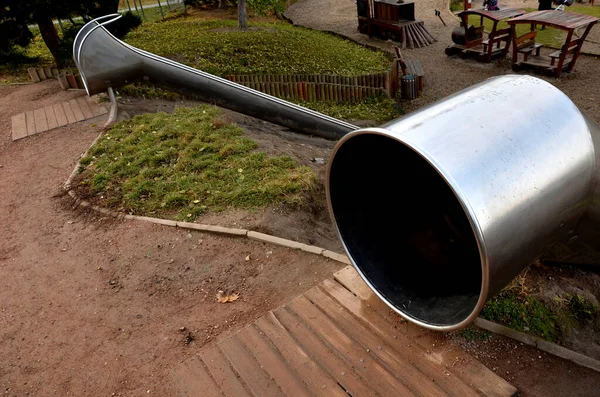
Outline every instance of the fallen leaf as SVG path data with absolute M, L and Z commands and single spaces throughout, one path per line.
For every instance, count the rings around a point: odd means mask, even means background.
M 239 297 L 239 294 L 235 293 L 230 295 L 225 295 L 223 291 L 218 291 L 218 292 L 216 296 L 218 302 L 220 303 L 224 303 L 236 301 Z

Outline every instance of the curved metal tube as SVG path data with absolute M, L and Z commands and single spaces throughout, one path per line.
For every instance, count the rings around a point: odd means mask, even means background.
M 232 82 L 131 46 L 114 37 L 103 27 L 119 18 L 119 14 L 113 14 L 89 22 L 79 31 L 74 43 L 74 59 L 82 77 L 88 95 L 100 93 L 110 87 L 116 88 L 140 79 L 171 90 L 245 114 L 282 125 L 298 131 L 330 139 L 338 139 L 359 127 Z M 112 19 L 99 23 L 108 18 Z
M 380 127 L 360 130 L 349 124 L 130 46 L 114 37 L 102 26 L 115 20 L 99 21 L 119 15 L 112 15 L 91 22 L 84 26 L 75 40 L 74 57 L 90 95 L 140 79 L 243 113 L 308 133 L 332 139 L 340 139 L 330 159 L 326 185 L 329 209 L 342 242 L 352 262 L 365 281 L 383 301 L 408 320 L 430 329 L 448 331 L 464 327 L 476 318 L 486 301 L 504 287 L 524 268 L 538 258 L 595 265 L 600 261 L 600 127 L 580 112 L 569 98 L 548 82 L 529 76 L 503 76 L 491 79 Z
M 600 128 L 582 114 L 568 97 L 549 83 L 530 76 L 503 76 L 489 80 L 381 127 L 358 130 L 343 137 L 334 149 L 327 176 L 327 194 L 329 207 L 340 237 L 353 264 L 375 293 L 393 309 L 409 320 L 430 329 L 448 331 L 463 327 L 475 319 L 486 301 L 501 290 L 524 268 L 551 248 L 549 258 L 556 258 L 556 252 L 562 253 L 562 259 L 600 265 L 600 187 L 599 160 Z

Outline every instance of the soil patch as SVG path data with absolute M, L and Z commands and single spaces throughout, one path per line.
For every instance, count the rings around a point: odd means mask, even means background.
M 233 239 L 132 221 L 119 221 L 76 209 L 60 188 L 79 158 L 98 134 L 104 118 L 92 119 L 14 142 L 10 142 L 10 116 L 15 113 L 64 100 L 65 93 L 51 82 L 22 87 L 1 87 L 0 135 L 6 144 L 0 150 L 0 220 L 0 270 L 2 277 L 0 284 L 0 387 L 6 396 L 29 395 L 146 395 L 173 396 L 167 377 L 170 370 L 196 352 L 197 347 L 230 333 L 262 314 L 305 291 L 340 268 L 340 264 L 321 257 L 242 239 Z M 215 301 L 218 291 L 241 294 L 235 302 L 222 304 Z

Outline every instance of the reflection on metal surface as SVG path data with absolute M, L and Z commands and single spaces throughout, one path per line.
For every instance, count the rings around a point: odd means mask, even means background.
M 464 327 L 475 319 L 486 301 L 500 290 L 527 265 L 545 254 L 545 259 L 600 265 L 600 155 L 600 128 L 583 114 L 561 91 L 543 80 L 527 76 L 504 76 L 491 79 L 380 127 L 358 130 L 352 125 L 130 46 L 114 37 L 101 25 L 112 22 L 111 15 L 91 22 L 84 26 L 75 40 L 74 57 L 89 95 L 141 79 L 246 114 L 283 125 L 299 131 L 332 139 L 340 139 L 330 159 L 327 180 L 327 201 L 338 233 L 353 264 L 372 290 L 393 309 L 412 322 L 431 329 L 448 331 Z
M 600 228 L 599 159 L 600 130 L 596 124 L 582 115 L 569 98 L 549 83 L 530 76 L 502 76 L 487 81 L 383 126 L 355 131 L 339 141 L 330 160 L 327 182 L 328 203 L 340 237 L 355 267 L 378 296 L 404 317 L 431 330 L 451 330 L 463 327 L 475 319 L 488 298 L 497 293 L 525 267 L 548 251 L 547 258 L 599 265 Z
M 339 139 L 348 132 L 358 129 L 356 126 L 271 96 L 173 61 L 133 47 L 117 39 L 103 27 L 119 18 L 119 14 L 113 14 L 89 22 L 79 32 L 74 42 L 74 59 L 82 77 L 87 92 L 90 96 L 104 91 L 109 87 L 117 88 L 129 83 L 142 79 L 147 82 L 245 114 L 288 127 L 297 131 L 323 137 L 329 139 Z

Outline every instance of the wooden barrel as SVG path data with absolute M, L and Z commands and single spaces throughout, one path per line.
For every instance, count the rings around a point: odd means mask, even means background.
M 465 28 L 463 27 L 456 27 L 452 32 L 451 38 L 454 43 L 459 45 L 463 45 L 466 43 L 465 38 Z
M 413 75 L 406 75 L 401 78 L 401 88 L 402 98 L 411 100 L 417 98 L 417 90 L 418 88 L 417 77 Z

